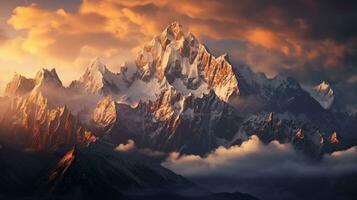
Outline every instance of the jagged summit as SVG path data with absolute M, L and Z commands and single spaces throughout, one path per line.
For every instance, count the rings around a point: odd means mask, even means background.
M 330 108 L 334 101 L 334 92 L 331 86 L 328 82 L 324 81 L 323 80 L 320 84 L 314 87 L 309 91 L 311 96 L 317 101 L 319 102 L 321 106 L 325 109 L 329 109 Z
M 336 132 L 333 132 L 330 137 L 330 142 L 333 144 L 338 144 L 339 142 L 338 136 Z
M 23 95 L 29 92 L 34 88 L 35 84 L 34 80 L 33 79 L 29 79 L 17 73 L 16 72 L 14 76 L 12 79 L 7 85 L 5 91 L 5 95 L 8 96 L 16 96 Z
M 67 145 L 76 144 L 85 145 L 94 140 L 92 133 L 87 130 L 82 124 L 78 117 L 72 114 L 72 110 L 68 106 L 75 103 L 71 101 L 71 97 L 59 78 L 55 69 L 40 69 L 34 78 L 27 78 L 20 75 L 16 74 L 12 80 L 8 85 L 6 92 L 8 96 L 17 98 L 9 98 L 9 104 L 3 116 L 8 116 L 0 121 L 0 128 L 6 127 L 6 132 L 1 139 L 16 138 L 13 143 L 26 148 L 30 148 L 38 150 L 49 149 L 55 149 L 62 145 Z M 77 104 L 75 107 L 82 106 Z
M 35 78 L 27 78 L 17 73 L 16 72 L 14 76 L 12 79 L 7 85 L 5 91 L 5 95 L 8 96 L 20 96 L 29 93 L 35 89 L 35 90 L 39 90 L 43 87 L 55 86 L 56 87 L 63 87 L 62 83 L 58 76 L 56 71 L 54 68 L 50 70 L 43 68 L 37 72 Z
M 156 36 L 140 50 L 135 61 L 136 68 L 134 74 L 127 77 L 125 65 L 119 73 L 115 73 L 111 71 L 97 58 L 93 59 L 91 63 L 81 78 L 71 84 L 70 88 L 75 88 L 79 91 L 85 91 L 91 94 L 115 95 L 119 99 L 123 99 L 131 103 L 138 103 L 139 101 L 154 100 L 162 93 L 171 87 L 177 92 L 186 96 L 190 93 L 197 97 L 201 97 L 212 90 L 223 101 L 228 102 L 229 98 L 233 95 L 239 94 L 239 90 L 237 78 L 232 66 L 229 62 L 227 54 L 217 57 L 212 56 L 204 45 L 200 43 L 192 33 L 184 34 L 182 25 L 177 22 L 173 22 L 160 34 Z
M 183 29 L 182 25 L 178 22 L 176 21 L 167 26 L 167 28 L 162 32 L 161 36 L 164 37 L 165 37 L 170 40 L 178 40 L 180 39 L 184 36 Z
M 60 80 L 55 68 L 53 68 L 50 70 L 44 68 L 39 71 L 38 71 L 36 75 L 35 80 L 37 84 L 43 81 L 50 81 L 59 85 L 63 85 L 62 84 L 61 80 Z
M 161 35 L 154 37 L 151 41 L 147 43 L 137 56 L 136 62 L 139 78 L 145 81 L 149 81 L 155 78 L 161 81 L 166 81 L 176 89 L 193 90 L 200 88 L 207 93 L 207 90 L 213 90 L 219 98 L 227 102 L 231 95 L 235 93 L 239 93 L 238 81 L 231 65 L 224 55 L 217 58 L 211 55 L 205 46 L 198 41 L 192 33 L 185 35 L 182 30 L 182 26 L 178 23 L 174 22 L 165 29 Z
M 99 57 L 95 57 L 95 58 L 91 60 L 89 67 L 88 66 L 87 71 L 89 71 L 93 73 L 98 72 L 102 74 L 102 75 L 106 73 L 108 70 L 106 66 L 102 62 L 100 58 Z
M 317 89 L 322 90 L 331 90 L 331 87 L 329 83 L 325 81 L 322 81 L 317 87 L 316 85 Z
M 109 125 L 114 124 L 117 119 L 117 109 L 115 100 L 110 96 L 105 96 L 107 97 L 104 97 L 99 101 L 95 110 L 94 110 L 92 118 L 94 122 L 95 122 L 97 126 L 105 128 Z
M 76 89 L 80 91 L 85 91 L 91 94 L 115 94 L 119 92 L 122 88 L 126 88 L 127 86 L 125 74 L 114 73 L 108 69 L 106 65 L 101 62 L 100 58 L 96 57 L 90 63 L 85 72 L 78 81 L 73 81 L 70 86 L 71 89 Z

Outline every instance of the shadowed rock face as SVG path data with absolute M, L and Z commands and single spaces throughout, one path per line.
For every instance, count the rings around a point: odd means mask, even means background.
M 135 199 L 139 200 L 150 199 L 164 199 L 191 200 L 195 199 L 230 200 L 255 200 L 257 199 L 247 194 L 237 193 L 223 193 L 215 194 L 200 188 L 183 177 L 174 173 L 160 165 L 158 161 L 144 154 L 137 151 L 118 152 L 113 149 L 116 147 L 106 143 L 99 142 L 95 142 L 88 146 L 81 148 L 75 146 L 66 150 L 56 151 L 55 153 L 43 152 L 26 152 L 5 148 L 0 148 L 0 166 L 4 173 L 0 174 L 2 181 L 0 184 L 0 193 L 2 198 L 11 199 L 113 199 Z M 11 158 L 5 158 L 4 155 L 11 155 Z

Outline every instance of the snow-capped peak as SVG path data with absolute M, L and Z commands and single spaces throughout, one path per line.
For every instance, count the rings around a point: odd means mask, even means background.
M 329 109 L 334 101 L 334 92 L 329 83 L 325 81 L 323 81 L 318 85 L 314 87 L 309 91 L 311 96 L 317 101 L 318 101 L 323 108 L 328 109 Z
M 127 87 L 126 78 L 124 74 L 114 73 L 107 68 L 105 64 L 102 63 L 100 59 L 96 56 L 91 62 L 85 72 L 82 76 L 79 81 L 74 81 L 70 87 L 75 88 L 80 88 L 90 93 L 95 94 L 102 93 L 107 94 L 112 93 L 116 93 L 122 89 Z
M 158 36 L 154 37 L 151 41 L 147 43 L 137 56 L 136 63 L 138 70 L 138 78 L 148 82 L 156 77 L 161 82 L 166 81 L 176 89 L 180 89 L 181 91 L 198 90 L 202 91 L 198 97 L 212 89 L 221 100 L 228 101 L 231 95 L 239 93 L 238 82 L 235 74 L 226 54 L 219 57 L 215 57 L 211 55 L 205 46 L 198 41 L 192 33 L 185 34 L 181 25 L 177 22 L 173 22 Z
M 97 73 L 98 72 L 102 74 L 106 73 L 107 69 L 106 67 L 101 61 L 99 57 L 95 57 L 90 63 L 90 65 L 88 69 L 87 70 L 93 73 Z

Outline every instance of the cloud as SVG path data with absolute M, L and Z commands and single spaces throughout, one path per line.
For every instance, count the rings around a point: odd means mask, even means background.
M 106 34 L 117 39 L 122 42 L 133 40 L 131 44 L 126 44 L 130 50 L 143 42 L 135 41 L 140 37 L 146 39 L 160 32 L 169 23 L 174 20 L 179 20 L 191 31 L 200 36 L 206 36 L 213 39 L 231 39 L 240 40 L 269 49 L 275 49 L 288 56 L 293 56 L 306 59 L 314 59 L 325 54 L 329 55 L 325 63 L 328 67 L 338 64 L 340 57 L 351 49 L 345 42 L 356 38 L 351 34 L 341 35 L 340 33 L 328 34 L 316 29 L 314 25 L 331 32 L 327 23 L 323 26 L 316 23 L 315 18 L 322 18 L 311 13 L 309 9 L 315 9 L 324 14 L 340 15 L 340 13 L 329 6 L 322 6 L 322 2 L 317 1 L 316 5 L 311 5 L 307 2 L 303 1 L 299 3 L 281 3 L 271 2 L 270 6 L 261 6 L 257 1 L 242 1 L 238 3 L 232 0 L 214 1 L 180 1 L 174 2 L 165 0 L 129 1 L 118 1 L 106 0 L 102 1 L 92 0 L 86 0 L 81 3 L 77 12 L 69 13 L 62 9 L 55 10 L 55 11 L 44 9 L 34 3 L 30 6 L 17 7 L 8 21 L 16 30 L 27 30 L 28 32 L 24 48 L 31 52 L 38 52 L 44 47 L 51 46 L 55 41 L 64 42 L 71 36 L 75 38 L 76 35 L 94 37 L 98 34 Z M 86 45 L 99 45 L 84 36 L 82 44 L 73 47 L 78 54 L 80 48 Z M 333 19 L 331 26 L 337 26 L 341 22 Z M 112 48 L 112 41 L 105 44 L 106 48 Z M 258 12 L 260 16 L 252 15 L 253 11 Z M 353 21 L 354 17 L 347 17 L 348 21 Z M 298 14 L 296 10 L 305 11 Z
M 119 144 L 115 149 L 116 151 L 125 152 L 133 150 L 137 147 L 135 147 L 135 142 L 132 140 L 128 140 L 127 144 Z
M 104 52 L 101 54 L 106 54 L 113 49 L 119 50 L 124 48 L 124 50 L 130 50 L 134 39 L 131 37 L 125 37 L 128 33 L 115 30 L 108 25 L 108 21 L 105 17 L 92 13 L 69 13 L 62 9 L 51 11 L 44 9 L 33 3 L 31 6 L 18 7 L 14 10 L 12 15 L 8 22 L 16 31 L 24 30 L 28 32 L 21 45 L 21 49 L 29 53 L 37 55 L 47 56 L 63 60 L 74 61 L 79 55 L 82 48 L 87 47 L 91 47 L 99 52 Z
M 356 55 L 357 31 L 354 25 L 357 19 L 354 14 L 356 6 L 354 2 L 347 2 L 340 4 L 330 1 L 309 1 L 305 0 L 294 2 L 268 1 L 264 5 L 255 0 L 249 1 L 243 0 L 239 1 L 229 0 L 213 1 L 200 0 L 194 1 L 148 0 L 142 1 L 84 0 L 76 6 L 68 6 L 68 1 L 65 8 L 71 7 L 70 11 L 58 7 L 58 3 L 51 9 L 41 1 L 36 4 L 16 7 L 7 21 L 17 34 L 11 35 L 2 50 L 13 57 L 27 56 L 26 60 L 33 65 L 45 64 L 55 65 L 68 73 L 69 77 L 83 69 L 82 63 L 84 59 L 97 56 L 102 57 L 110 65 L 119 65 L 123 62 L 134 59 L 136 51 L 155 35 L 159 34 L 169 23 L 176 20 L 180 21 L 186 30 L 194 33 L 202 42 L 216 45 L 208 45 L 211 50 L 219 52 L 228 52 L 231 56 L 233 62 L 242 61 L 252 66 L 255 71 L 265 72 L 272 76 L 282 71 L 292 75 L 297 74 L 300 81 L 313 79 L 317 83 L 323 78 L 332 79 L 335 73 L 321 73 L 327 76 L 317 76 L 310 77 L 311 71 L 321 72 L 334 70 L 340 73 L 346 74 L 350 71 L 348 67 L 354 65 L 355 61 L 349 62 Z M 8 60 L 5 55 L 1 59 Z M 37 59 L 40 62 L 30 62 Z M 227 42 L 231 43 L 228 49 Z
M 3 30 L 1 28 L 0 31 L 0 45 L 2 45 L 8 38 L 5 34 Z
M 263 145 L 261 141 L 256 136 L 252 136 L 249 140 L 245 142 L 240 146 L 233 146 L 229 148 L 220 147 L 204 157 L 193 155 L 185 155 L 181 156 L 177 153 L 172 153 L 162 165 L 200 184 L 216 191 L 228 191 L 232 192 L 236 191 L 247 192 L 258 196 L 264 199 L 314 199 L 337 194 L 331 194 L 337 191 L 336 186 L 339 182 L 341 177 L 347 176 L 346 181 L 357 176 L 357 146 L 344 151 L 336 152 L 330 155 L 326 155 L 319 161 L 310 160 L 297 153 L 290 144 L 280 144 L 274 141 L 267 145 Z M 316 188 L 310 183 L 318 183 L 315 192 L 308 197 L 298 196 L 305 194 L 307 189 Z M 351 182 L 345 184 L 346 188 Z
M 342 152 L 336 152 L 323 158 L 320 163 L 315 163 L 308 160 L 304 157 L 296 152 L 290 144 L 279 144 L 276 140 L 267 145 L 263 145 L 257 136 L 252 136 L 249 140 L 245 142 L 240 146 L 235 146 L 228 148 L 220 147 L 205 157 L 190 155 L 181 156 L 177 153 L 172 153 L 168 159 L 163 165 L 178 173 L 189 177 L 217 175 L 231 177 L 248 177 L 271 176 L 315 176 L 323 174 L 331 175 L 352 172 L 357 172 L 357 146 Z

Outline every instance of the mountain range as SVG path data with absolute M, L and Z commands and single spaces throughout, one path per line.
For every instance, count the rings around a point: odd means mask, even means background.
M 74 196 L 88 194 L 95 188 L 105 194 L 110 193 L 126 197 L 128 189 L 158 188 L 173 183 L 176 189 L 183 185 L 190 186 L 187 180 L 159 166 L 148 166 L 149 162 L 139 163 L 134 159 L 137 155 L 124 158 L 102 152 L 102 148 L 114 148 L 118 145 L 133 139 L 137 148 L 169 153 L 174 151 L 186 154 L 205 155 L 220 146 L 229 147 L 233 145 L 239 145 L 253 135 L 257 135 L 263 143 L 267 144 L 274 140 L 284 143 L 291 143 L 296 150 L 309 157 L 318 158 L 327 153 L 345 149 L 357 144 L 357 136 L 352 132 L 356 129 L 357 115 L 333 108 L 334 101 L 339 98 L 328 83 L 324 82 L 312 89 L 304 89 L 295 78 L 279 75 L 269 79 L 265 74 L 253 72 L 250 67 L 242 64 L 234 65 L 230 62 L 228 55 L 215 56 L 191 33 L 185 34 L 180 23 L 174 22 L 161 33 L 145 44 L 136 57 L 135 66 L 123 65 L 119 72 L 113 72 L 97 58 L 93 59 L 82 76 L 66 87 L 62 83 L 55 69 L 41 69 L 33 79 L 16 74 L 7 85 L 4 97 L 0 98 L 0 142 L 2 149 L 19 149 L 28 151 L 57 152 L 67 148 L 67 153 L 56 159 L 49 158 L 55 167 L 46 171 L 50 174 L 48 181 L 43 188 L 55 195 L 57 191 L 67 191 Z M 233 194 L 227 195 L 219 194 L 212 199 L 236 199 Z M 102 183 L 98 187 L 92 183 Z M 8 176 L 9 182 L 15 180 Z M 67 188 L 69 182 L 73 187 Z

